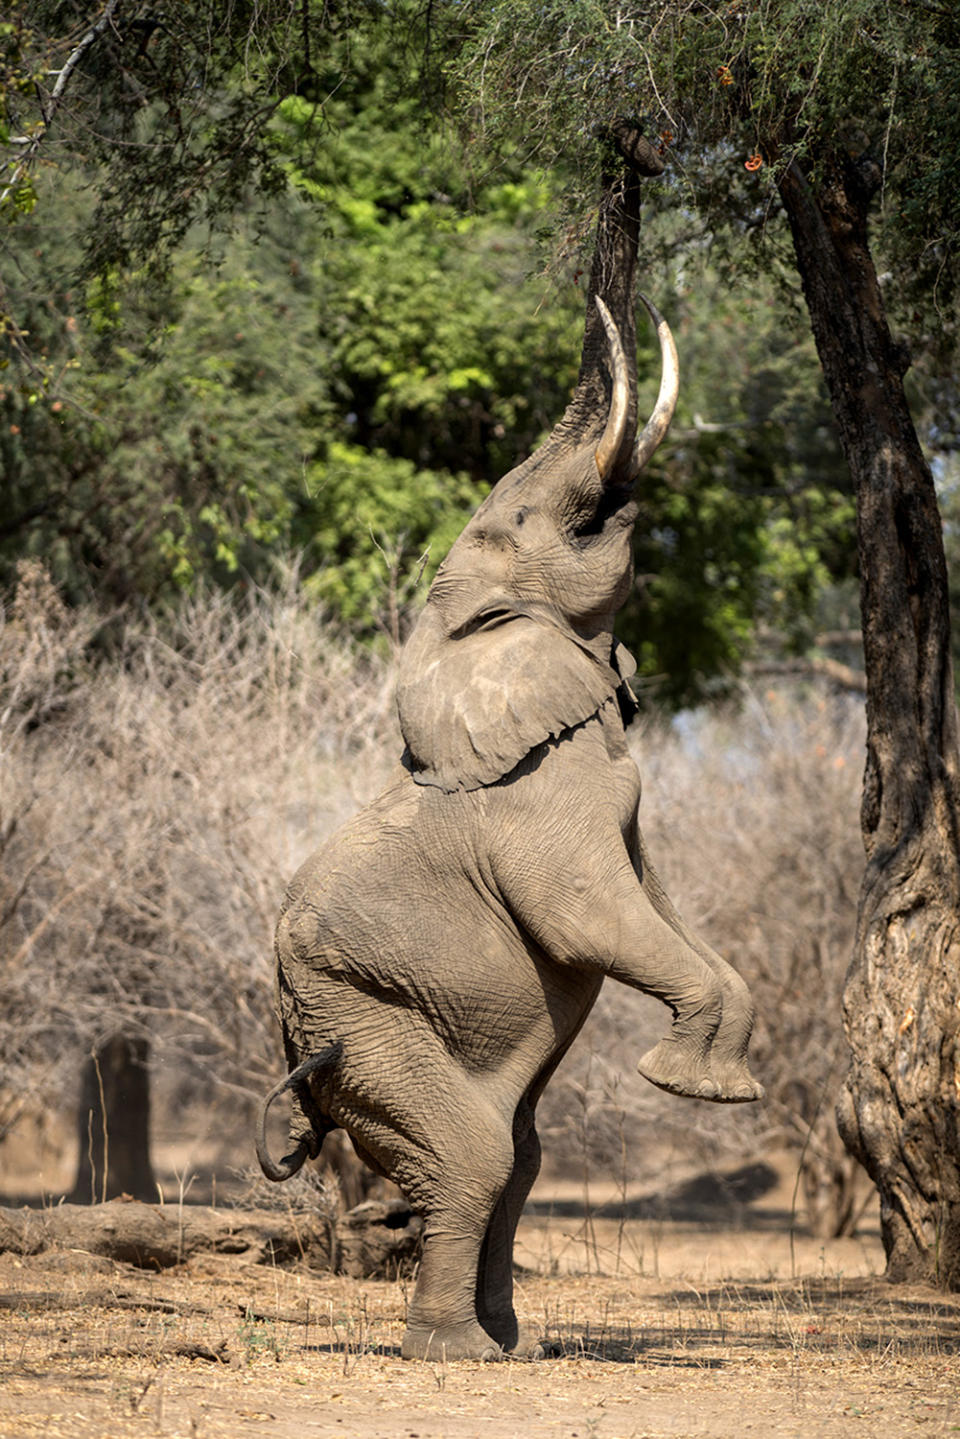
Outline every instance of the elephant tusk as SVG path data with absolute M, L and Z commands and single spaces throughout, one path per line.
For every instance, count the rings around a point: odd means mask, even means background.
M 641 298 L 656 328 L 661 349 L 662 373 L 659 395 L 654 409 L 642 432 L 637 439 L 633 458 L 631 479 L 635 479 L 639 472 L 648 462 L 665 436 L 676 406 L 679 390 L 679 367 L 676 347 L 669 326 L 648 298 L 641 293 Z
M 604 301 L 597 295 L 595 301 L 608 339 L 613 377 L 613 389 L 606 426 L 595 453 L 595 458 L 601 481 L 607 482 L 611 474 L 622 444 L 629 411 L 630 389 L 629 369 L 619 332 Z

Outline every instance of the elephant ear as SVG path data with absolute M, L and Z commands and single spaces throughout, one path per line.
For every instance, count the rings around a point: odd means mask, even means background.
M 397 698 L 402 732 L 408 750 L 405 760 L 416 782 L 449 791 L 477 789 L 503 778 L 535 747 L 590 718 L 620 688 L 629 669 L 618 652 L 614 664 L 604 664 L 567 633 L 549 622 L 507 609 L 486 609 L 450 636 L 427 607 L 408 643 L 401 664 Z

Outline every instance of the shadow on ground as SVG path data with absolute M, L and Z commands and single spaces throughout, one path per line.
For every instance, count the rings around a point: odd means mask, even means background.
M 664 1191 L 628 1199 L 607 1200 L 592 1207 L 591 1214 L 596 1219 L 629 1220 L 652 1220 L 696 1223 L 705 1227 L 727 1228 L 740 1227 L 781 1230 L 790 1226 L 790 1211 L 777 1208 L 752 1209 L 754 1204 L 777 1187 L 781 1177 L 772 1165 L 760 1160 L 725 1173 L 704 1172 Z M 585 1218 L 585 1206 L 581 1198 L 560 1199 L 550 1198 L 529 1200 L 524 1213 L 531 1217 Z

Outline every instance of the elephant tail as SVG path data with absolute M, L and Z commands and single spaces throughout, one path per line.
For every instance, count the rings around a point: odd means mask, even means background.
M 274 1182 L 281 1182 L 291 1178 L 300 1170 L 308 1158 L 317 1158 L 326 1134 L 338 1126 L 318 1111 L 312 1100 L 306 1080 L 317 1071 L 331 1068 L 340 1058 L 342 1047 L 338 1041 L 307 1058 L 269 1091 L 262 1104 L 256 1134 L 256 1154 L 265 1177 Z M 289 1089 L 295 1093 L 295 1113 L 291 1128 L 291 1139 L 296 1140 L 293 1149 L 277 1162 L 269 1153 L 266 1132 L 267 1115 L 274 1101 Z

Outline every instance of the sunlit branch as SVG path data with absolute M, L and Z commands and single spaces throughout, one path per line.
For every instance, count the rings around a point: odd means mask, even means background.
M 25 152 L 17 162 L 12 175 L 0 194 L 0 208 L 15 193 L 23 176 L 35 158 L 56 114 L 72 74 L 83 57 L 112 23 L 113 17 L 120 5 L 120 0 L 107 0 L 103 13 L 97 21 L 90 27 L 67 57 L 59 72 L 52 72 L 57 78 L 44 111 L 42 122 L 32 136 L 15 137 L 10 143 L 25 147 Z

